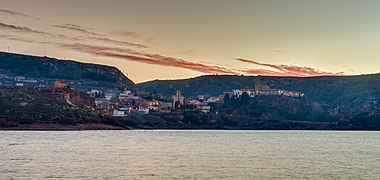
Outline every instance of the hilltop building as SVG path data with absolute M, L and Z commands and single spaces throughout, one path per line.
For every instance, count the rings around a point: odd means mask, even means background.
M 241 94 L 242 96 L 243 91 L 238 89 L 234 89 L 236 90 L 233 90 L 233 95 L 238 98 L 240 98 Z

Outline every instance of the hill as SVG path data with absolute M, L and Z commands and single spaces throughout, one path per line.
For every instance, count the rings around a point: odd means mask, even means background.
M 200 118 L 196 115 L 190 116 L 189 125 L 210 125 L 210 128 L 253 129 L 315 129 L 380 130 L 380 74 L 371 74 L 373 75 L 317 77 L 300 78 L 294 77 L 273 77 L 251 76 L 210 75 L 187 79 L 177 80 L 158 80 L 142 83 L 137 85 L 140 90 L 163 95 L 168 96 L 175 94 L 176 90 L 181 90 L 182 96 L 195 98 L 199 95 L 212 96 L 222 95 L 224 91 L 230 91 L 234 89 L 251 89 L 264 87 L 268 89 L 278 89 L 290 91 L 301 92 L 306 95 L 301 98 L 295 98 L 283 96 L 260 96 L 246 99 L 244 102 L 240 99 L 224 100 L 224 104 L 219 108 L 219 112 L 217 116 L 204 117 Z
M 375 74 L 371 75 L 349 76 L 314 77 L 301 78 L 295 77 L 273 77 L 255 76 L 209 75 L 187 79 L 177 80 L 156 80 L 137 84 L 137 86 L 140 90 L 153 93 L 154 92 L 167 96 L 174 95 L 177 90 L 181 90 L 182 95 L 186 97 L 195 97 L 198 95 L 202 95 L 217 96 L 223 94 L 224 91 L 230 91 L 234 89 L 254 89 L 256 84 L 267 86 L 273 89 L 279 89 L 306 93 L 305 94 L 308 100 L 313 102 L 317 101 L 330 104 L 340 102 L 346 99 L 351 99 L 359 97 L 372 98 L 378 99 L 380 95 L 380 74 Z
M 112 88 L 115 87 L 126 87 L 130 89 L 135 89 L 135 84 L 121 72 L 121 71 L 114 67 L 103 65 L 76 62 L 72 60 L 61 60 L 53 58 L 16 54 L 12 53 L 0 52 L 0 74 L 5 74 L 11 76 L 24 76 L 34 78 L 56 79 L 72 81 L 82 81 L 90 83 L 95 86 L 103 86 Z
M 83 92 L 77 91 L 70 91 L 62 93 L 58 93 L 47 88 L 23 87 L 8 87 L 0 86 L 0 129 L 11 130 L 74 130 L 97 129 L 125 129 L 121 127 L 116 127 L 106 124 L 109 121 L 104 117 L 100 116 L 91 110 L 93 104 L 93 100 L 86 96 Z

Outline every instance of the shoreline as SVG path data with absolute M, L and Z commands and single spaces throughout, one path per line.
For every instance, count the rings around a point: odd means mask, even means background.
M 0 127 L 0 131 L 77 131 L 96 130 L 130 130 L 133 128 L 127 128 L 109 125 L 103 124 L 85 124 L 69 125 L 51 124 L 37 123 L 39 124 L 34 124 L 20 125 L 16 127 Z
M 34 124 L 30 124 L 20 125 L 16 127 L 0 127 L 0 131 L 87 131 L 106 130 L 110 131 L 119 130 L 213 130 L 217 131 L 224 130 L 229 130 L 233 131 L 238 130 L 244 131 L 248 130 L 255 131 L 350 131 L 354 132 L 361 131 L 378 131 L 380 130 L 357 129 L 291 129 L 283 128 L 285 129 L 266 128 L 262 129 L 258 128 L 240 128 L 224 127 L 216 128 L 194 127 L 196 126 L 188 127 L 173 127 L 163 128 L 141 127 L 125 127 L 115 126 L 104 124 L 85 124 L 69 125 L 53 124 L 38 123 Z

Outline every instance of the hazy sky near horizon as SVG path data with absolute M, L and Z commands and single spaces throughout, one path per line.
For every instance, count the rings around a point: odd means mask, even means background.
M 42 56 L 46 52 L 47 56 L 116 66 L 136 82 L 158 79 L 173 79 L 191 77 L 204 74 L 235 74 L 258 75 L 293 76 L 343 75 L 378 73 L 380 65 L 380 1 L 374 0 L 233 0 L 106 0 L 0 0 L 0 50 L 15 52 Z

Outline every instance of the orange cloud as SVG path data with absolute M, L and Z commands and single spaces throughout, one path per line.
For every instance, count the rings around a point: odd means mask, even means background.
M 104 35 L 93 32 L 86 29 L 80 26 L 68 24 L 64 24 L 66 25 L 53 25 L 53 26 L 58 28 L 65 29 L 73 31 L 75 31 L 90 35 L 99 36 L 104 36 Z
M 287 76 L 287 75 L 282 73 L 270 70 L 262 69 L 250 69 L 246 70 L 243 70 L 244 74 L 253 75 L 269 76 Z
M 200 63 L 195 63 L 181 59 L 160 55 L 134 51 L 135 50 L 113 47 L 108 47 L 91 45 L 75 43 L 76 44 L 59 44 L 59 47 L 75 50 L 80 52 L 98 56 L 108 57 L 127 60 L 137 62 L 148 64 L 152 64 L 164 66 L 182 68 L 196 71 L 204 73 L 217 74 L 238 74 L 233 71 L 220 66 L 202 64 Z
M 298 66 L 284 65 L 278 65 L 265 63 L 261 63 L 256 61 L 244 59 L 237 58 L 236 60 L 241 62 L 253 64 L 265 67 L 272 68 L 276 70 L 281 74 L 278 75 L 285 76 L 305 77 L 314 76 L 341 76 L 345 74 L 343 72 L 335 73 L 328 72 L 319 70 L 314 68 Z M 256 71 L 251 71 L 250 75 L 251 74 L 256 74 L 261 75 L 258 73 L 252 73 Z M 275 71 L 270 71 L 276 73 L 272 73 L 274 74 L 278 73 Z
M 72 37 L 64 35 L 56 34 L 33 30 L 27 27 L 22 27 L 0 23 L 0 29 L 13 30 L 9 32 L 18 31 L 26 33 L 42 34 L 49 35 L 50 40 L 45 40 L 39 39 L 37 35 L 32 39 L 19 36 L 16 34 L 9 35 L 5 34 L 0 34 L 0 37 L 5 39 L 29 43 L 32 43 L 48 45 L 52 45 L 60 48 L 73 50 L 79 52 L 97 56 L 108 57 L 149 64 L 180 68 L 192 70 L 204 73 L 221 74 L 238 74 L 234 71 L 221 66 L 196 63 L 181 59 L 162 55 L 133 50 L 128 48 L 117 47 L 112 45 L 122 45 L 134 47 L 147 48 L 146 46 L 127 42 L 114 40 L 103 37 Z M 80 43 L 84 39 L 89 39 L 101 42 L 109 43 L 112 46 L 82 44 Z M 67 25 L 63 27 L 73 27 L 75 26 Z M 60 39 L 65 40 L 69 42 L 61 42 Z
M 120 41 L 107 38 L 103 37 L 88 37 L 86 38 L 91 39 L 107 43 L 110 43 L 114 45 L 129 46 L 134 46 L 138 48 L 148 48 L 147 46 L 140 44 L 123 41 Z
M 73 42 L 76 41 L 82 41 L 93 40 L 98 41 L 104 43 L 106 43 L 117 46 L 129 46 L 139 48 L 148 48 L 147 46 L 140 44 L 123 41 L 114 40 L 109 38 L 104 37 L 92 36 L 87 36 L 73 37 L 61 34 L 54 34 L 42 31 L 34 30 L 30 28 L 23 26 L 19 26 L 11 25 L 3 23 L 0 22 L 0 30 L 6 30 L 10 33 L 15 34 L 12 32 L 18 32 L 28 34 L 36 34 L 48 36 L 56 40 L 65 40 Z M 14 38 L 9 40 L 17 40 L 16 36 L 11 38 Z M 35 40 L 36 43 L 38 43 L 38 40 Z M 72 26 L 78 26 L 76 25 L 69 25 Z M 28 40 L 30 42 L 34 40 Z M 101 36 L 105 36 L 103 35 L 98 35 Z M 4 35 L 6 34 L 1 34 Z
M 92 28 L 86 27 L 74 24 L 68 24 L 70 23 L 64 25 L 69 26 L 83 29 L 92 30 L 94 29 Z
M 209 63 L 200 63 L 173 57 L 141 51 L 134 50 L 129 48 L 148 48 L 144 45 L 110 39 L 106 37 L 92 36 L 84 36 L 74 37 L 66 35 L 50 33 L 36 30 L 23 26 L 18 26 L 6 24 L 0 22 L 0 30 L 3 30 L 0 38 L 23 42 L 56 46 L 56 47 L 97 56 L 107 57 L 120 59 L 148 64 L 187 69 L 203 73 L 216 74 L 241 74 L 273 76 L 294 76 L 298 77 L 317 76 L 336 76 L 345 75 L 342 73 L 331 73 L 308 67 L 293 66 L 287 65 L 280 65 L 265 63 L 261 63 L 256 61 L 244 59 L 235 59 L 238 61 L 257 65 L 267 69 L 234 69 L 225 65 L 217 65 Z M 84 29 L 82 26 L 66 24 L 65 27 Z M 87 41 L 92 40 L 101 45 L 84 44 L 82 43 Z M 22 33 L 36 35 L 28 39 L 22 36 Z M 185 52 L 191 54 L 197 51 L 197 49 L 192 49 Z M 42 35 L 49 38 L 41 38 L 37 35 Z M 104 45 L 105 42 L 109 45 Z
M 23 17 L 30 18 L 38 20 L 42 20 L 39 18 L 35 17 L 22 13 L 14 11 L 4 9 L 0 9 L 0 12 L 6 14 L 13 16 L 18 16 Z
M 31 33 L 43 35 L 51 35 L 53 34 L 41 31 L 33 30 L 27 27 L 23 26 L 18 26 L 6 24 L 0 22 L 0 29 L 7 30 L 15 31 L 20 32 L 27 33 Z
M 130 37 L 135 38 L 139 37 L 143 35 L 143 33 L 135 31 L 121 30 L 115 30 L 110 33 L 117 35 Z

